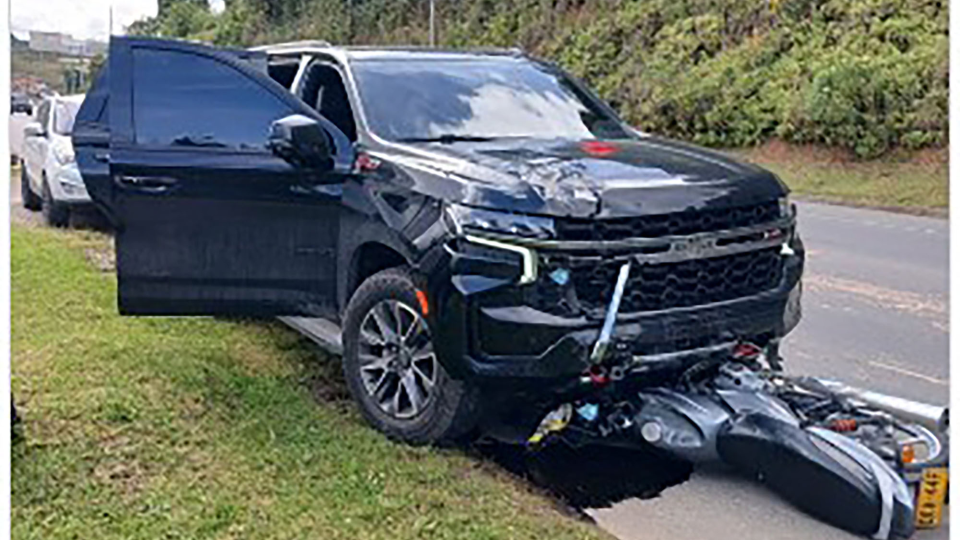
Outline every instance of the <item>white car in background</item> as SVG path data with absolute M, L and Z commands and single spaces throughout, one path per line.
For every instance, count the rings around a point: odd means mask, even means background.
M 61 227 L 69 224 L 71 211 L 78 206 L 92 205 L 77 166 L 70 136 L 76 114 L 85 96 L 79 95 L 46 97 L 36 109 L 36 121 L 26 125 L 24 129 L 21 155 L 21 195 L 24 206 L 31 210 L 42 210 L 48 224 Z

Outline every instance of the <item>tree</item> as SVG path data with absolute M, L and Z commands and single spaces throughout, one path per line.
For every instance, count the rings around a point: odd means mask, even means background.
M 161 17 L 165 15 L 175 4 L 186 3 L 194 4 L 198 7 L 209 10 L 208 0 L 158 0 L 158 16 Z
M 141 19 L 131 24 L 127 29 L 128 34 L 137 35 L 158 36 L 195 39 L 209 33 L 214 27 L 216 23 L 216 18 L 210 11 L 206 0 L 159 0 L 158 16 Z

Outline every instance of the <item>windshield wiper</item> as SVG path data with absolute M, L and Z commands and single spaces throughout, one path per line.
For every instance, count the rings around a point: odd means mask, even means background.
M 426 137 L 412 137 L 400 138 L 399 141 L 404 142 L 438 142 L 442 144 L 451 144 L 457 142 L 482 142 L 494 140 L 497 137 L 484 136 L 449 134 L 442 134 L 438 136 Z

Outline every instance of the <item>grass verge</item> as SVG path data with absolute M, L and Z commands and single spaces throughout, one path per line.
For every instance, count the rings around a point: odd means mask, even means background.
M 946 149 L 896 153 L 880 159 L 865 161 L 855 159 L 839 150 L 817 147 L 795 146 L 774 142 L 757 148 L 728 150 L 731 154 L 764 167 L 779 175 L 797 195 L 812 199 L 858 206 L 866 206 L 924 214 L 945 215 L 949 200 L 948 154 Z
M 60 231 L 12 226 L 12 387 L 24 423 L 12 457 L 12 533 L 14 538 L 484 538 L 603 538 L 600 530 L 562 515 L 551 502 L 489 467 L 456 451 L 409 447 L 389 442 L 363 424 L 346 397 L 337 366 L 299 337 L 277 324 L 200 318 L 122 318 L 116 315 L 114 275 L 95 270 L 89 253 L 110 250 L 110 238 L 93 232 Z

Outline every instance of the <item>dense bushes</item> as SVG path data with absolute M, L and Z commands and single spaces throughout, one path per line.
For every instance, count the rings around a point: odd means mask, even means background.
M 948 13 L 946 1 L 908 0 L 437 0 L 439 45 L 451 46 L 517 46 L 554 60 L 586 80 L 605 97 L 616 102 L 626 117 L 642 129 L 720 147 L 753 145 L 772 137 L 846 147 L 865 157 L 874 156 L 894 147 L 944 146 L 947 137 Z M 196 6 L 172 7 L 160 19 L 140 24 L 146 33 L 197 37 L 222 44 L 253 44 L 285 39 L 320 38 L 340 43 L 426 43 L 428 0 L 229 0 L 226 12 L 216 17 L 205 14 L 191 15 Z

